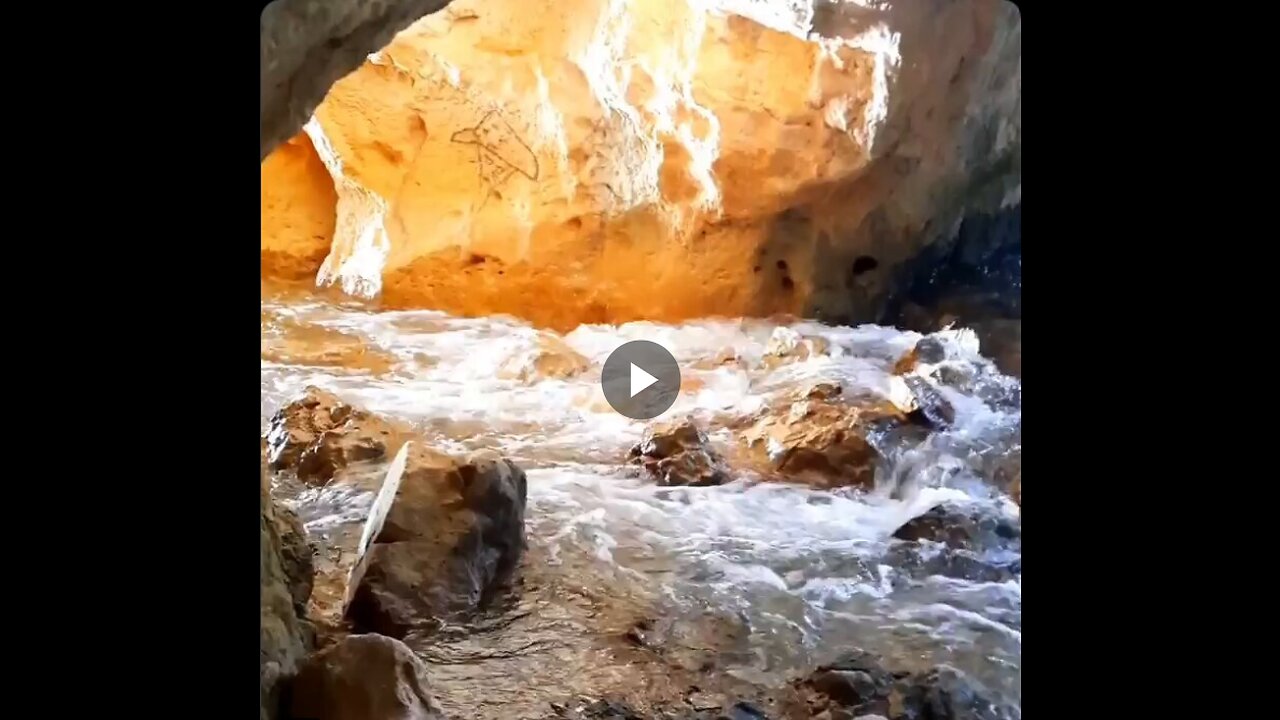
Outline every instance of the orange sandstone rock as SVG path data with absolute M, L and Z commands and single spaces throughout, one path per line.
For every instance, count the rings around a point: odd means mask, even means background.
M 331 177 L 316 153 L 309 136 L 300 133 L 274 151 L 261 165 L 261 198 L 262 276 L 285 280 L 313 279 L 329 251 L 335 230 L 337 197 Z
M 1020 20 L 1015 6 L 1001 0 L 897 0 L 872 11 L 852 4 L 827 9 L 821 16 L 783 1 L 689 0 L 459 0 L 410 27 L 333 88 L 305 129 L 336 190 L 334 238 L 315 280 L 393 307 L 431 307 L 465 315 L 509 313 L 561 331 L 585 322 L 674 321 L 701 316 L 819 315 L 825 319 L 867 320 L 888 291 L 894 268 L 951 227 L 964 211 L 1020 198 Z M 288 246 L 264 223 L 263 250 Z M 314 267 L 314 249 L 298 243 L 298 266 Z M 298 203 L 291 212 L 317 214 Z

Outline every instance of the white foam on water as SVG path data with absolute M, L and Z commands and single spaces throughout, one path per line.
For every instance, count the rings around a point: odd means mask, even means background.
M 689 414 L 702 418 L 745 417 L 809 382 L 837 382 L 848 391 L 893 397 L 893 363 L 920 340 L 921 335 L 880 326 L 832 327 L 805 321 L 786 326 L 797 334 L 827 340 L 829 353 L 765 369 L 760 362 L 776 324 L 755 320 L 707 320 L 671 325 L 644 322 L 581 326 L 561 339 L 590 362 L 590 370 L 575 378 L 525 381 L 500 372 L 512 357 L 536 349 L 544 332 L 510 318 L 463 319 L 428 311 L 369 313 L 311 303 L 281 308 L 298 319 L 355 333 L 401 362 L 392 373 L 378 378 L 263 362 L 264 418 L 308 385 L 320 386 L 370 410 L 428 426 L 427 440 L 448 452 L 484 446 L 507 454 L 526 468 L 528 481 L 527 533 L 553 567 L 577 557 L 599 565 L 603 577 L 628 578 L 678 600 L 704 591 L 726 606 L 755 608 L 754 621 L 821 637 L 843 623 L 916 634 L 949 653 L 991 633 L 1020 646 L 1020 582 L 984 583 L 932 578 L 922 585 L 879 561 L 897 527 L 942 502 L 979 503 L 1006 515 L 1014 510 L 1007 499 L 995 496 L 972 472 L 972 458 L 1004 441 L 1006 429 L 1020 424 L 1020 411 L 996 409 L 981 398 L 943 385 L 939 390 L 955 409 L 955 426 L 896 458 L 875 492 L 828 491 L 793 485 L 739 482 L 710 488 L 657 487 L 624 464 L 625 454 L 646 426 L 611 411 L 598 388 L 600 368 L 613 349 L 639 338 L 662 344 L 680 361 L 686 387 L 664 418 Z M 946 348 L 947 362 L 961 368 L 987 368 L 971 332 L 955 330 L 934 334 Z M 712 439 L 728 443 L 733 433 L 712 424 Z M 312 517 L 307 526 L 319 529 L 338 520 Z M 713 364 L 729 350 L 744 362 Z M 350 502 L 367 513 L 371 493 Z

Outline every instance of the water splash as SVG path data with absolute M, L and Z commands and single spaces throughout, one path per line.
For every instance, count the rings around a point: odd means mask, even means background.
M 880 653 L 909 668 L 945 662 L 968 672 L 1013 703 L 1020 704 L 1021 607 L 1020 550 L 1001 549 L 959 558 L 967 567 L 996 568 L 988 577 L 951 577 L 939 559 L 945 549 L 924 542 L 908 553 L 891 536 L 897 527 L 944 501 L 967 503 L 999 517 L 1013 517 L 1016 509 L 989 481 L 991 460 L 1020 447 L 1020 387 L 980 356 L 972 335 L 961 330 L 938 333 L 947 357 L 932 373 L 960 379 L 939 389 L 956 410 L 953 426 L 916 443 L 882 444 L 888 459 L 873 493 L 740 481 L 716 488 L 661 488 L 636 476 L 621 460 L 645 426 L 611 412 L 598 387 L 600 368 L 611 350 L 630 340 L 647 339 L 667 346 L 681 363 L 685 384 L 669 415 L 693 415 L 712 425 L 712 441 L 727 442 L 726 419 L 744 417 L 806 382 L 837 382 L 850 392 L 892 396 L 892 364 L 922 336 L 880 326 L 834 327 L 803 321 L 787 327 L 828 341 L 830 352 L 767 369 L 760 363 L 776 324 L 757 320 L 708 320 L 678 324 L 583 325 L 561 339 L 592 364 L 581 376 L 527 381 L 503 375 L 500 368 L 512 355 L 536 349 L 542 332 L 510 318 L 463 319 L 432 312 L 375 312 L 316 303 L 263 307 L 356 335 L 398 359 L 399 366 L 384 376 L 354 375 L 327 368 L 262 363 L 263 420 L 308 385 L 318 385 L 373 411 L 412 422 L 430 443 L 449 453 L 492 447 L 529 470 L 529 546 L 521 592 L 491 618 L 414 645 L 431 663 L 434 686 L 446 708 L 465 717 L 543 717 L 550 702 L 611 687 L 640 687 L 653 697 L 678 696 L 678 673 L 694 672 L 710 657 L 729 678 L 757 687 L 780 687 L 797 674 L 854 646 Z M 323 561 L 340 564 L 342 543 L 353 544 L 377 486 L 376 468 L 356 484 L 315 489 L 280 488 L 321 544 Z M 663 651 L 629 650 L 625 637 L 661 617 Z M 332 605 L 334 593 L 317 584 L 317 594 Z

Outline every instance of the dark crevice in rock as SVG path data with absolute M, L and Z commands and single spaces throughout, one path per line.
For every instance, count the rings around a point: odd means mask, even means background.
M 896 289 L 887 302 L 878 322 L 920 332 L 934 332 L 950 324 L 973 329 L 979 339 L 983 354 L 993 359 L 1002 372 L 1017 376 L 1021 374 L 1021 203 L 993 213 L 971 214 L 964 219 L 954 237 L 945 242 L 935 243 L 898 271 Z

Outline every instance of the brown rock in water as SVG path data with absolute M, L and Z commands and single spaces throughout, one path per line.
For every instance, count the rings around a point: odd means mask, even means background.
M 690 419 L 647 427 L 640 442 L 630 450 L 629 461 L 640 466 L 661 485 L 709 486 L 723 484 L 731 479 L 723 460 L 711 447 L 705 433 Z
M 531 383 L 541 379 L 567 379 L 587 371 L 590 367 L 590 362 L 561 339 L 551 335 L 544 335 L 539 337 L 537 348 L 516 355 L 506 361 L 499 370 L 500 377 L 517 379 L 525 383 Z
M 293 674 L 311 644 L 309 627 L 302 615 L 305 604 L 304 594 L 309 595 L 312 582 L 312 568 L 309 555 L 299 557 L 298 542 L 305 546 L 305 536 L 295 535 L 296 521 L 280 516 L 281 509 L 270 496 L 264 459 L 260 480 L 260 720 L 272 720 L 278 716 L 280 682 Z
M 828 354 L 830 343 L 820 336 L 805 336 L 789 328 L 779 327 L 772 333 L 764 351 L 763 364 L 769 368 L 777 367 L 788 362 L 804 360 L 815 356 Z
M 1014 480 L 1010 489 L 1010 495 L 1020 509 L 1020 472 Z
M 295 469 L 299 479 L 309 483 L 324 484 L 340 470 L 354 462 L 384 458 L 399 446 L 410 432 L 407 426 L 387 420 L 344 402 L 331 392 L 308 386 L 303 397 L 284 406 L 272 417 L 266 437 L 270 462 L 272 470 Z
M 293 720 L 444 720 L 443 712 L 431 693 L 425 664 L 402 642 L 384 636 L 369 634 L 349 636 L 306 659 L 291 687 L 291 716 Z
M 524 513 L 527 497 L 525 472 L 509 461 L 486 453 L 461 462 L 414 442 L 402 447 L 375 502 L 362 542 L 364 553 L 350 578 L 346 616 L 357 627 L 400 638 L 412 628 L 429 628 L 439 620 L 464 616 L 483 603 L 513 572 L 525 547 Z
M 912 422 L 933 429 L 945 429 L 955 422 L 955 409 L 937 387 L 922 375 L 928 369 L 921 367 L 936 365 L 946 360 L 946 350 L 940 341 L 932 337 L 923 337 L 914 347 L 895 362 L 892 373 L 895 377 L 893 382 L 900 382 L 897 401 Z
M 765 454 L 771 469 L 791 480 L 819 487 L 857 486 L 869 489 L 874 485 L 875 468 L 880 459 L 879 452 L 865 439 L 874 422 L 901 417 L 894 409 L 870 400 L 845 400 L 838 385 L 823 383 L 809 388 L 795 401 L 782 407 L 765 411 L 743 436 L 748 447 Z

